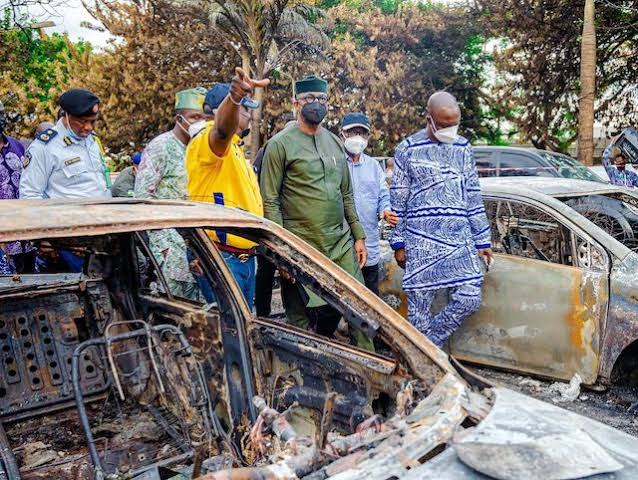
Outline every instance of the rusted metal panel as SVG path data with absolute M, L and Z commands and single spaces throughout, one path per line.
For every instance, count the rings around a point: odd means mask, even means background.
M 5 420 L 54 408 L 59 404 L 72 399 L 70 363 L 73 350 L 81 340 L 77 329 L 86 325 L 84 304 L 78 293 L 68 292 L 42 297 L 7 300 L 0 315 L 0 414 Z M 97 350 L 87 351 L 80 363 L 83 373 L 82 389 L 87 395 L 103 391 L 108 385 Z
M 597 377 L 600 358 L 600 319 L 605 317 L 608 294 L 606 273 L 587 272 L 580 269 L 536 260 L 497 255 L 493 270 L 487 274 L 483 289 L 483 300 L 481 309 L 464 323 L 451 339 L 451 351 L 457 358 L 473 362 L 525 371 L 554 378 L 569 379 L 578 372 L 585 383 L 594 383 Z
M 615 364 L 622 351 L 638 339 L 638 255 L 632 254 L 622 262 L 617 262 L 610 275 L 610 294 L 608 316 L 602 342 L 602 352 L 600 370 L 601 381 L 608 384 Z
M 496 260 L 484 283 L 482 308 L 468 320 L 451 339 L 451 352 L 457 358 L 473 362 L 533 373 L 554 378 L 569 379 L 578 372 L 586 383 L 595 383 L 600 362 L 601 318 L 605 318 L 608 296 L 607 273 L 584 272 L 580 269 L 529 259 L 496 254 Z M 384 262 L 380 290 L 384 299 L 403 315 L 407 315 L 407 301 L 401 286 L 402 271 L 394 261 Z

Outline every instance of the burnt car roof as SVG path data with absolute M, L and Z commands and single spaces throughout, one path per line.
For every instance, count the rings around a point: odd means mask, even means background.
M 240 210 L 206 203 L 173 200 L 140 200 L 132 199 L 92 200 L 83 199 L 79 200 L 6 200 L 0 203 L 0 240 L 7 241 L 21 239 L 25 240 L 46 237 L 57 237 L 91 235 L 132 231 L 140 229 L 157 229 L 184 226 L 225 226 L 267 228 L 273 224 L 261 218 Z
M 626 188 L 582 180 L 545 177 L 541 178 L 527 177 L 499 177 L 480 179 L 481 188 L 484 196 L 499 196 L 513 199 L 522 198 L 532 201 L 539 202 L 551 208 L 575 224 L 595 240 L 601 244 L 621 260 L 634 252 L 566 204 L 560 199 L 596 195 L 607 195 L 615 193 L 631 194 L 638 199 L 638 195 Z
M 535 192 L 554 197 L 570 197 L 588 195 L 618 193 L 627 193 L 628 189 L 609 184 L 603 184 L 584 180 L 555 177 L 497 177 L 493 178 L 484 178 L 480 180 L 483 192 L 501 192 L 508 193 L 514 191 L 526 196 L 535 195 Z

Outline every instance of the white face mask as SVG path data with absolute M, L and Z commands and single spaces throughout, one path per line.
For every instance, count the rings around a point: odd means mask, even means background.
M 433 130 L 433 134 L 438 141 L 442 143 L 450 144 L 455 142 L 458 138 L 458 131 L 459 125 L 456 125 L 440 129 L 437 129 L 434 121 L 430 115 L 430 124 Z
M 368 144 L 368 140 L 361 136 L 357 135 L 358 136 L 349 137 L 344 140 L 344 145 L 347 151 L 353 155 L 359 155 L 364 151 Z
M 202 131 L 206 126 L 206 124 L 205 120 L 200 120 L 189 125 L 188 129 L 188 133 L 191 138 L 195 137 L 198 133 Z
M 191 123 L 184 117 L 180 115 L 181 119 L 190 126 L 186 130 L 182 125 L 180 121 L 176 122 L 180 129 L 189 135 L 190 138 L 192 138 L 205 128 L 206 124 L 205 120 L 201 120 Z

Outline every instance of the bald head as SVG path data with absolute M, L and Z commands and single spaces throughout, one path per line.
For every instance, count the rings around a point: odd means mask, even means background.
M 428 121 L 429 122 L 428 129 L 430 138 L 434 140 L 434 132 L 451 127 L 458 126 L 460 122 L 461 114 L 460 108 L 455 97 L 449 93 L 444 91 L 438 91 L 430 96 L 427 103 Z
M 460 109 L 457 101 L 455 97 L 451 94 L 445 91 L 437 91 L 429 97 L 427 104 L 427 109 L 430 114 L 442 109 L 447 110 L 451 110 L 456 112 L 460 115 Z

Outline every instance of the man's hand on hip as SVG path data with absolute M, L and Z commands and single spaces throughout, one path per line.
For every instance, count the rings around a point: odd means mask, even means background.
M 395 259 L 400 268 L 405 269 L 406 259 L 405 248 L 400 248 L 402 249 L 398 249 L 394 252 L 395 258 Z
M 386 221 L 386 222 L 394 228 L 397 224 L 399 219 L 397 214 L 394 212 L 390 210 L 384 210 L 382 214 L 382 219 Z
M 354 250 L 357 255 L 358 261 L 360 268 L 364 268 L 367 258 L 367 251 L 364 240 L 356 240 L 354 243 Z

